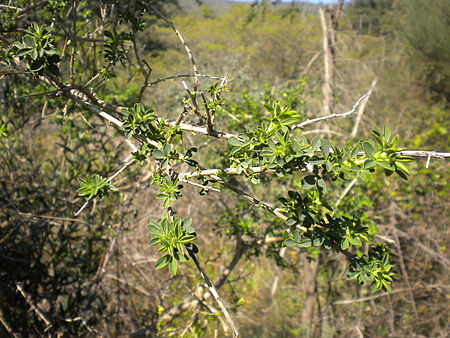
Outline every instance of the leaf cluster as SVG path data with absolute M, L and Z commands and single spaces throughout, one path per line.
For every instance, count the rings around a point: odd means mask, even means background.
M 160 269 L 168 265 L 171 273 L 175 275 L 177 271 L 177 266 L 178 262 L 185 262 L 189 260 L 185 250 L 189 250 L 194 253 L 198 252 L 197 247 L 192 243 L 196 237 L 195 230 L 191 227 L 192 219 L 190 218 L 182 218 L 175 215 L 171 217 L 167 215 L 162 217 L 159 222 L 151 221 L 148 227 L 148 229 L 152 236 L 149 245 L 155 245 L 160 246 L 156 253 L 164 253 L 164 255 L 158 259 L 155 265 L 156 269 Z
M 110 190 L 114 188 L 114 187 L 109 180 L 97 174 L 93 176 L 86 178 L 80 178 L 78 179 L 80 186 L 78 190 L 78 196 L 84 196 L 87 201 L 97 197 L 103 197 L 107 195 Z
M 38 25 L 37 23 L 33 23 L 25 30 L 25 34 L 21 42 L 18 41 L 13 44 L 16 49 L 16 54 L 21 60 L 25 60 L 27 63 L 27 67 L 32 73 L 41 74 L 45 70 L 47 70 L 54 75 L 59 75 L 59 69 L 57 64 L 60 60 L 60 58 L 53 44 L 54 40 L 50 33 L 52 32 L 52 27 L 43 25 Z
M 386 244 L 379 243 L 375 246 L 371 246 L 367 255 L 361 254 L 354 255 L 349 258 L 350 263 L 347 275 L 348 280 L 356 280 L 360 283 L 368 282 L 371 286 L 371 291 L 374 292 L 383 289 L 387 291 L 391 291 L 390 285 L 393 281 L 393 277 L 395 274 L 392 269 L 394 265 L 390 263 L 389 258 L 390 254 Z

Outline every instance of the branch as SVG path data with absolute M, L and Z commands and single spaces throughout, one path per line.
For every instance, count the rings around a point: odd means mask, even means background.
M 210 280 L 205 272 L 201 266 L 194 253 L 189 250 L 188 251 L 190 257 L 191 257 L 195 264 L 201 275 L 205 281 L 211 293 L 215 299 L 223 313 L 227 321 L 227 322 L 232 329 L 233 333 L 233 337 L 238 337 L 239 333 L 237 328 L 233 320 L 229 314 L 218 293 L 216 289 L 212 284 Z
M 239 172 L 237 168 L 226 168 L 224 169 L 209 169 L 200 171 L 180 173 L 179 177 L 184 179 L 191 178 L 206 176 L 210 176 L 223 174 L 230 175 L 238 175 L 243 172 Z M 249 167 L 247 170 L 254 173 L 260 173 L 269 171 L 273 171 L 263 166 L 258 166 L 256 167 Z M 306 167 L 299 169 L 308 172 L 312 172 L 313 168 L 311 164 L 306 163 Z
M 376 79 L 374 80 L 373 80 L 369 89 L 366 94 L 368 99 L 363 102 L 360 106 L 358 110 L 354 125 L 351 133 L 351 137 L 355 137 L 357 133 L 362 117 L 364 110 L 370 96 L 371 96 L 372 92 L 375 87 L 377 83 L 377 79 Z
M 212 79 L 217 80 L 223 80 L 223 78 L 219 77 L 202 74 L 193 75 L 191 74 L 178 74 L 180 75 L 176 75 L 163 78 L 159 78 L 156 80 L 149 83 L 148 84 L 147 86 L 150 87 L 159 83 L 162 82 L 169 80 L 180 78 L 189 77 L 196 77 L 194 76 Z
M 356 102 L 351 110 L 343 113 L 337 113 L 339 114 L 334 113 L 326 116 L 320 117 L 314 119 L 310 119 L 302 122 L 302 123 L 292 126 L 291 125 L 291 129 L 301 128 L 305 126 L 306 125 L 318 122 L 335 118 L 347 117 L 352 115 L 356 113 L 357 109 L 364 99 L 368 98 L 369 95 L 365 94 L 359 98 Z
M 233 137 L 237 137 L 237 135 L 220 131 L 214 130 L 210 130 L 212 131 L 208 132 L 208 128 L 196 126 L 188 123 L 183 123 L 183 122 L 178 124 L 182 131 L 191 132 L 199 134 L 207 135 L 212 136 L 218 138 L 225 138 L 227 139 Z M 171 125 L 177 125 L 175 121 L 165 121 Z
M 356 183 L 357 182 L 357 178 L 354 178 L 346 187 L 339 197 L 335 204 L 334 205 L 334 209 L 338 209 L 337 208 L 343 199 L 349 192 Z
M 23 336 L 19 333 L 14 331 L 14 330 L 8 321 L 5 317 L 3 312 L 1 308 L 0 309 L 0 322 L 2 323 L 6 330 L 12 337 L 16 338 L 20 338 Z
M 48 95 L 55 94 L 59 91 L 58 90 L 54 90 L 52 91 L 48 91 L 40 93 L 25 95 L 13 98 L 0 102 L 0 105 L 10 103 L 8 102 L 13 102 L 18 100 L 22 100 L 22 99 L 35 97 Z
M 133 163 L 135 162 L 135 160 L 134 158 L 130 160 L 129 160 L 129 156 L 125 161 L 128 161 L 128 162 L 123 165 L 120 169 L 107 179 L 108 182 L 110 182 L 118 175 L 122 172 Z M 88 201 L 86 201 L 82 206 L 74 215 L 74 216 L 78 216 L 87 206 L 89 204 L 90 200 Z
M 450 158 L 450 153 L 440 152 L 431 151 L 413 150 L 407 150 L 403 151 L 400 151 L 396 153 L 404 156 L 417 157 L 427 157 L 436 158 L 442 160 L 447 159 L 445 158 Z
M 44 313 L 38 306 L 33 303 L 31 297 L 27 294 L 23 288 L 23 287 L 22 283 L 17 283 L 16 286 L 26 301 L 30 306 L 32 309 L 38 316 L 46 325 L 47 329 L 52 326 L 51 322 L 48 320 Z
M 180 41 L 183 45 L 185 49 L 189 59 L 191 61 L 194 73 L 194 90 L 197 91 L 199 85 L 198 78 L 199 75 L 194 57 L 189 47 L 186 43 L 182 35 L 181 34 L 170 20 L 163 15 L 159 10 L 149 4 L 142 2 L 142 3 L 149 11 L 153 11 L 155 13 L 162 19 L 166 22 L 175 33 Z
M 390 292 L 385 292 L 365 297 L 363 297 L 355 299 L 351 299 L 334 301 L 332 304 L 335 305 L 345 305 L 363 302 L 368 301 L 387 296 L 390 296 L 399 293 L 410 291 L 410 289 L 408 288 L 402 288 L 394 290 Z M 435 284 L 416 288 L 411 291 L 421 290 L 436 289 L 442 288 L 447 289 L 450 287 L 446 285 Z

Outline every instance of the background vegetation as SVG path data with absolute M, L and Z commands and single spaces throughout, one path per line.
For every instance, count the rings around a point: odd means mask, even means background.
M 13 69 L 7 63 L 11 41 L 20 41 L 31 22 L 54 26 L 54 41 L 47 46 L 51 57 L 53 46 L 62 61 L 45 57 L 46 67 L 55 64 L 70 84 L 85 83 L 101 69 L 94 90 L 104 102 L 131 108 L 137 101 L 155 109 L 158 115 L 175 120 L 182 110 L 185 92 L 179 80 L 193 81 L 189 77 L 157 82 L 168 76 L 192 73 L 192 66 L 176 35 L 160 17 L 144 14 L 149 29 L 114 47 L 101 26 L 131 27 L 135 23 L 117 15 L 118 7 L 87 1 L 34 1 L 16 0 L 0 7 L 1 58 L 0 63 L 0 320 L 0 335 L 47 336 L 221 336 L 228 332 L 216 304 L 205 289 L 193 263 L 182 265 L 174 277 L 167 269 L 155 270 L 154 265 L 159 257 L 149 245 L 148 223 L 161 216 L 161 203 L 157 198 L 158 190 L 150 183 L 156 164 L 149 162 L 131 166 L 113 181 L 114 193 L 93 201 L 77 218 L 73 216 L 85 201 L 77 194 L 79 179 L 96 174 L 109 177 L 125 163 L 132 146 L 113 128 L 84 107 Z M 312 248 L 289 248 L 280 256 L 281 241 L 269 232 L 278 225 L 275 218 L 228 193 L 200 195 L 197 187 L 185 185 L 182 197 L 174 205 L 179 215 L 194 216 L 200 258 L 236 321 L 243 337 L 380 337 L 448 337 L 448 283 L 449 163 L 432 159 L 427 169 L 424 159 L 412 165 L 409 181 L 378 175 L 372 182 L 356 181 L 348 194 L 338 199 L 346 185 L 336 186 L 330 197 L 343 213 L 355 215 L 367 224 L 374 239 L 388 244 L 397 273 L 392 292 L 375 292 L 346 279 L 345 257 Z M 370 137 L 370 131 L 387 124 L 405 148 L 446 151 L 449 144 L 449 29 L 450 4 L 444 0 L 355 0 L 345 4 L 339 22 L 334 51 L 334 75 L 332 87 L 332 112 L 345 112 L 376 82 L 355 136 Z M 186 1 L 149 1 L 171 19 L 189 45 L 201 74 L 231 78 L 225 102 L 216 114 L 216 129 L 230 131 L 254 128 L 266 111 L 259 102 L 276 98 L 308 119 L 322 115 L 324 71 L 322 30 L 317 6 L 300 4 L 227 4 L 223 1 Z M 352 140 L 353 119 L 337 119 L 304 131 L 304 136 L 325 136 L 344 147 Z M 213 154 L 224 154 L 224 145 L 213 139 L 197 139 L 188 135 L 183 142 L 206 152 L 202 164 L 215 168 L 223 166 Z M 252 185 L 236 179 L 246 190 L 273 204 L 286 187 L 281 181 L 267 184 Z M 143 81 L 156 82 L 141 93 Z M 31 71 L 39 72 L 39 63 L 30 62 Z M 130 56 L 123 64 L 118 50 Z M 215 80 L 203 78 L 205 88 Z M 325 8 L 327 17 L 334 11 L 332 6 Z M 289 184 L 299 184 L 301 178 L 293 178 Z M 134 55 L 133 43 L 138 47 L 138 56 Z

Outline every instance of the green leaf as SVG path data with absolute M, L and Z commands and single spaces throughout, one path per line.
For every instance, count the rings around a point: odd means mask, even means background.
M 166 156 L 163 152 L 159 150 L 155 150 L 153 153 L 153 157 L 156 159 L 162 159 L 166 158 Z
M 17 56 L 20 57 L 21 57 L 30 53 L 31 53 L 32 49 L 30 48 L 22 48 L 24 49 L 20 49 L 17 53 Z
M 304 240 L 297 244 L 301 247 L 311 247 L 312 245 L 312 240 L 308 238 L 309 239 L 306 239 Z
M 325 193 L 326 191 L 326 185 L 325 181 L 321 178 L 317 180 L 317 187 L 320 193 Z
M 314 151 L 318 150 L 321 144 L 321 138 L 319 137 L 315 137 L 312 141 L 311 146 L 311 150 Z
M 241 143 L 236 137 L 232 137 L 228 139 L 228 143 L 233 146 L 235 147 L 239 147 L 243 145 Z
M 366 155 L 371 158 L 373 157 L 374 148 L 372 144 L 371 143 L 366 141 L 366 142 L 363 143 L 363 148 Z
M 176 275 L 177 269 L 177 260 L 172 258 L 169 264 L 169 269 L 172 275 Z
M 157 269 L 161 269 L 162 268 L 168 264 L 169 264 L 171 257 L 169 255 L 165 255 L 165 256 L 160 257 L 155 264 L 155 268 Z
M 59 68 L 55 65 L 53 64 L 51 64 L 47 67 L 50 72 L 51 73 L 56 76 L 59 76 L 60 74 Z
M 322 152 L 325 157 L 328 157 L 330 153 L 330 149 L 331 149 L 329 142 L 324 138 L 321 138 L 320 140 L 321 142 L 321 146 Z
M 347 238 L 342 241 L 341 242 L 341 249 L 343 250 L 347 250 L 349 247 L 349 242 Z
M 394 168 L 394 167 L 390 161 L 382 160 L 378 160 L 377 159 L 376 164 L 379 166 L 385 169 L 389 170 L 393 170 Z
M 288 226 L 292 226 L 296 224 L 297 222 L 297 220 L 293 218 L 288 218 L 286 221 L 286 225 Z
M 386 143 L 388 143 L 390 139 L 391 135 L 391 133 L 390 129 L 386 124 L 384 127 L 383 133 L 383 137 Z
M 36 43 L 35 39 L 27 35 L 23 37 L 23 43 L 28 46 L 30 47 L 34 47 Z
M 316 177 L 315 175 L 309 175 L 305 177 L 304 177 L 302 181 L 302 188 L 306 190 L 309 190 L 315 187 L 317 178 Z
M 290 247 L 296 246 L 297 244 L 296 242 L 291 239 L 287 239 L 283 242 L 283 246 Z
M 350 244 L 357 246 L 362 246 L 362 241 L 357 237 L 352 237 L 354 238 L 349 237 L 348 240 Z

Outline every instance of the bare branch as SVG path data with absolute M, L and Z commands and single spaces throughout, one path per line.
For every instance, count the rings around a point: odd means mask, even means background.
M 335 210 L 337 208 L 343 199 L 348 193 L 356 183 L 357 182 L 357 178 L 354 178 L 346 187 L 339 197 L 334 206 Z
M 133 163 L 135 162 L 135 160 L 134 158 L 130 160 L 128 159 L 131 157 L 128 157 L 124 162 L 129 161 L 123 165 L 120 169 L 107 179 L 108 182 L 110 182 L 118 175 L 122 172 Z M 75 216 L 77 216 L 86 208 L 90 201 L 86 201 L 83 205 L 74 215 Z
M 194 73 L 194 90 L 197 91 L 199 86 L 199 82 L 198 79 L 199 74 L 195 60 L 191 50 L 185 41 L 183 37 L 172 22 L 167 18 L 157 9 L 149 4 L 142 2 L 143 5 L 146 6 L 149 11 L 151 11 L 155 13 L 162 19 L 166 22 L 175 33 L 180 41 L 183 45 L 185 49 L 189 59 L 191 61 Z
M 26 301 L 30 306 L 32 309 L 45 324 L 46 324 L 47 328 L 48 328 L 52 326 L 52 324 L 48 319 L 44 313 L 39 307 L 39 306 L 34 304 L 31 298 L 31 296 L 26 293 L 23 287 L 22 283 L 17 283 L 16 286 Z
M 180 75 L 176 75 L 163 78 L 159 78 L 156 80 L 149 83 L 148 82 L 148 87 L 150 87 L 159 83 L 162 82 L 174 79 L 189 77 L 195 77 L 195 76 L 199 77 L 212 79 L 217 80 L 223 80 L 224 78 L 213 76 L 202 74 L 192 75 L 194 74 L 178 74 Z
M 40 93 L 25 95 L 9 99 L 5 101 L 0 102 L 0 105 L 5 104 L 16 101 L 28 98 L 31 98 L 41 96 L 56 94 L 58 91 L 59 90 L 55 90 L 51 91 L 48 91 Z
M 218 304 L 225 317 L 228 324 L 232 329 L 233 333 L 233 337 L 237 337 L 239 336 L 239 332 L 233 320 L 227 310 L 221 299 L 221 298 L 217 292 L 216 288 L 213 286 L 209 278 L 201 266 L 197 258 L 194 253 L 189 250 L 188 251 L 190 257 L 191 257 L 200 273 L 202 277 L 205 281 L 211 293 Z
M 405 151 L 400 151 L 396 153 L 404 156 L 415 157 L 429 157 L 436 158 L 442 160 L 447 159 L 445 158 L 450 158 L 450 153 L 432 151 L 412 150 L 403 150 Z
M 0 5 L 0 8 L 12 9 L 18 11 L 22 11 L 23 9 L 18 7 L 7 5 Z
M 377 299 L 382 297 L 391 296 L 395 294 L 406 292 L 408 292 L 411 290 L 408 288 L 398 288 L 400 289 L 395 289 L 390 292 L 386 292 L 380 293 L 374 295 L 363 297 L 356 299 L 351 299 L 334 301 L 332 304 L 337 305 L 345 305 L 359 303 Z M 416 291 L 434 289 L 448 289 L 449 287 L 448 285 L 434 284 L 433 285 L 429 285 L 421 287 L 414 288 L 412 291 Z
M 14 330 L 8 321 L 5 317 L 3 312 L 1 308 L 0 309 L 0 321 L 10 335 L 15 338 L 20 338 L 23 336 L 19 333 L 14 331 Z
M 377 83 L 377 79 L 376 79 L 374 80 L 373 80 L 369 89 L 366 94 L 368 99 L 363 101 L 361 105 L 359 106 L 356 119 L 351 133 L 351 137 L 355 137 L 357 133 L 362 117 L 364 110 L 370 96 L 371 96 L 372 92 L 375 87 Z
M 335 113 L 325 116 L 307 120 L 302 122 L 302 123 L 292 126 L 291 125 L 291 129 L 301 128 L 307 125 L 318 122 L 335 118 L 341 118 L 350 116 L 356 113 L 359 106 L 364 99 L 368 98 L 368 94 L 365 94 L 359 98 L 356 102 L 351 110 L 343 113 Z

